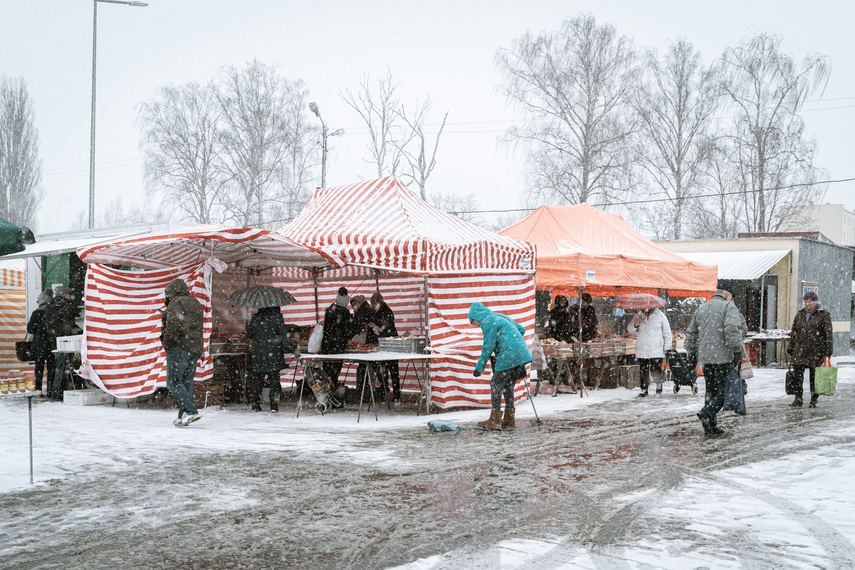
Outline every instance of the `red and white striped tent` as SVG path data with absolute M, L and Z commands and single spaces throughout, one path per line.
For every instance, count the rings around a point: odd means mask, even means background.
M 472 303 L 478 300 L 493 310 L 508 315 L 526 328 L 528 341 L 533 342 L 535 314 L 534 292 L 535 246 L 490 232 L 428 204 L 393 176 L 357 184 L 316 190 L 303 212 L 278 232 L 298 244 L 323 254 L 337 265 L 346 267 L 323 275 L 319 289 L 322 311 L 334 300 L 336 288 L 346 285 L 350 294 L 370 295 L 378 288 L 396 316 L 396 325 L 400 333 L 427 334 L 432 352 L 443 357 L 431 362 L 430 376 L 431 404 L 441 408 L 490 405 L 489 377 L 474 378 L 472 374 L 481 346 L 481 331 L 468 323 L 467 312 Z M 308 288 L 315 286 L 296 270 L 283 269 L 276 271 L 280 278 L 278 283 L 297 297 L 299 302 L 288 307 L 288 322 L 313 316 L 307 300 L 314 300 Z M 524 395 L 524 385 L 517 384 L 517 397 Z
M 210 379 L 213 369 L 213 360 L 207 349 L 215 322 L 215 307 L 223 300 L 212 294 L 213 275 L 226 271 L 237 271 L 243 280 L 235 282 L 238 289 L 246 285 L 246 267 L 305 266 L 327 268 L 331 266 L 326 258 L 275 233 L 260 229 L 219 226 L 198 226 L 182 230 L 159 233 L 78 249 L 78 256 L 88 265 L 85 290 L 85 322 L 81 374 L 106 391 L 119 397 L 131 397 L 152 393 L 156 387 L 165 385 L 165 355 L 159 340 L 161 319 L 158 310 L 164 307 L 164 288 L 171 279 L 182 278 L 187 282 L 192 294 L 202 302 L 205 313 L 204 327 L 205 351 L 196 375 L 196 381 Z M 136 267 L 147 271 L 116 269 L 114 265 Z

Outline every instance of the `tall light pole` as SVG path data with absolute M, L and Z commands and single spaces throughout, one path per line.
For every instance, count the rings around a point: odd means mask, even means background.
M 92 64 L 92 95 L 91 118 L 90 153 L 89 207 L 89 214 L 88 225 L 89 229 L 94 229 L 94 209 L 95 193 L 94 189 L 95 171 L 95 139 L 96 95 L 96 57 L 97 35 L 97 4 L 100 2 L 118 4 L 122 4 L 135 7 L 144 7 L 149 4 L 137 1 L 113 0 L 93 0 L 93 41 Z
M 340 128 L 333 131 L 329 132 L 319 112 L 319 108 L 315 102 L 309 102 L 309 110 L 314 113 L 320 120 L 322 124 L 322 161 L 321 184 L 321 188 L 326 188 L 326 168 L 327 146 L 327 141 L 328 137 L 336 136 L 340 136 L 344 134 L 345 130 Z

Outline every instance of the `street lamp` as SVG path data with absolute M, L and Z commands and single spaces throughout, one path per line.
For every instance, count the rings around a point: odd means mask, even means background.
M 326 168 L 327 146 L 327 137 L 340 136 L 345 133 L 344 129 L 339 128 L 334 131 L 329 132 L 320 114 L 318 106 L 315 102 L 309 102 L 309 110 L 314 113 L 320 120 L 322 124 L 322 161 L 321 184 L 321 188 L 326 188 Z
M 90 155 L 89 205 L 89 214 L 88 225 L 89 229 L 94 229 L 94 200 L 95 196 L 94 187 L 95 165 L 95 127 L 96 105 L 96 56 L 97 34 L 97 4 L 100 2 L 126 5 L 136 7 L 144 7 L 149 4 L 137 1 L 113 0 L 93 0 L 93 43 L 92 66 L 92 95 L 91 118 Z

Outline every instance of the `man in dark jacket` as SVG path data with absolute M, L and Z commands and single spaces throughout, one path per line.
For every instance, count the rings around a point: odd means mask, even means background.
M 261 411 L 261 397 L 263 386 L 263 381 L 266 375 L 269 383 L 269 401 L 271 413 L 277 413 L 281 393 L 280 370 L 286 368 L 283 351 L 293 353 L 299 365 L 301 354 L 293 346 L 279 306 L 261 308 L 252 317 L 246 329 L 246 337 L 253 340 L 251 351 L 251 361 L 253 374 L 252 385 L 252 410 Z
M 570 316 L 567 298 L 563 295 L 556 295 L 553 304 L 553 308 L 549 311 L 547 325 L 549 337 L 562 342 L 572 342 L 572 332 L 570 328 Z
M 356 335 L 364 334 L 364 343 L 377 346 L 378 342 L 378 338 L 373 329 L 369 324 L 374 320 L 375 315 L 374 311 L 363 295 L 356 295 L 351 298 L 350 303 L 354 310 L 353 318 L 355 325 Z M 363 384 L 366 380 L 368 364 L 362 362 L 358 365 L 356 374 L 357 382 L 357 391 L 362 392 Z M 372 369 L 377 376 L 379 376 L 379 368 L 378 363 L 370 363 Z
M 580 334 L 580 325 L 581 327 L 581 342 L 588 342 L 594 339 L 597 333 L 598 325 L 598 320 L 596 313 L 591 295 L 587 293 L 583 293 L 581 297 L 581 325 L 579 317 L 580 311 L 580 306 L 577 304 L 572 305 L 569 310 L 569 322 L 570 334 L 574 337 L 570 340 L 576 339 Z
M 176 278 L 169 282 L 165 288 L 166 311 L 163 316 L 163 325 L 161 340 L 167 356 L 167 388 L 179 403 L 178 418 L 172 423 L 177 427 L 184 427 L 202 418 L 193 402 L 193 384 L 198 360 L 203 355 L 203 335 L 204 313 L 201 303 L 191 295 L 186 283 L 182 279 Z
M 374 311 L 374 320 L 370 325 L 377 337 L 397 337 L 398 333 L 395 324 L 394 314 L 390 307 L 386 304 L 381 294 L 377 292 L 372 295 L 371 300 L 372 307 Z M 386 374 L 388 373 L 392 386 L 394 403 L 400 401 L 401 392 L 400 385 L 399 369 L 397 360 L 383 361 L 380 367 L 381 382 L 384 388 L 384 392 L 388 390 Z
M 73 290 L 68 287 L 60 286 L 55 289 L 55 297 L 45 306 L 44 321 L 48 343 L 52 350 L 56 348 L 56 337 L 72 336 L 80 333 L 80 328 L 74 323 L 78 315 L 78 310 L 72 299 Z M 59 401 L 63 400 L 65 368 L 69 354 L 65 353 L 55 353 L 55 366 L 53 383 L 50 387 L 50 397 L 52 401 Z
M 686 347 L 690 367 L 701 364 L 706 385 L 705 406 L 696 414 L 702 422 L 705 433 L 711 435 L 723 433 L 717 426 L 717 414 L 724 405 L 724 390 L 728 374 L 741 363 L 743 346 L 740 328 L 741 321 L 739 312 L 732 300 L 733 288 L 728 282 L 719 281 L 714 296 L 707 302 L 697 309 L 686 332 Z
M 798 384 L 789 386 L 788 392 L 795 394 L 795 400 L 789 405 L 799 407 L 803 405 L 803 382 L 805 368 L 809 373 L 809 384 L 811 395 L 809 407 L 815 408 L 818 400 L 818 394 L 814 393 L 815 368 L 823 365 L 824 357 L 831 357 L 833 353 L 833 330 L 831 317 L 829 312 L 820 308 L 817 292 L 809 291 L 804 294 L 803 299 L 804 306 L 796 315 L 793 322 L 787 351 L 792 357 L 793 370 L 795 377 L 799 379 Z
M 350 300 L 346 287 L 339 287 L 335 301 L 326 310 L 324 315 L 323 332 L 320 354 L 339 354 L 345 352 L 349 340 L 359 332 L 348 307 Z M 325 361 L 322 368 L 331 381 L 336 390 L 338 387 L 338 379 L 342 366 L 342 361 Z
M 27 332 L 33 335 L 32 342 L 32 356 L 34 360 L 34 371 L 37 392 L 42 390 L 42 379 L 47 367 L 45 382 L 48 394 L 50 394 L 55 372 L 55 360 L 52 350 L 56 348 L 55 339 L 52 346 L 44 324 L 44 314 L 46 306 L 53 298 L 53 289 L 45 289 L 37 298 L 38 308 L 32 313 L 27 325 Z

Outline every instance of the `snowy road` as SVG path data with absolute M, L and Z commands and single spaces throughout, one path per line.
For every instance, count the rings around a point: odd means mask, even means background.
M 37 486 L 26 486 L 26 406 L 21 402 L 0 402 L 3 426 L 19 426 L 0 442 L 0 452 L 11 459 L 0 468 L 0 568 L 272 568 L 276 567 L 537 568 L 841 568 L 855 567 L 855 491 L 850 483 L 855 461 L 855 368 L 841 368 L 838 396 L 821 399 L 819 409 L 792 409 L 782 394 L 783 370 L 760 370 L 750 386 L 748 416 L 721 415 L 726 436 L 705 440 L 695 414 L 703 399 L 683 392 L 642 399 L 623 389 L 597 391 L 588 400 L 568 395 L 534 399 L 544 423 L 537 426 L 528 403 L 520 404 L 518 429 L 510 434 L 475 431 L 431 433 L 412 412 L 381 411 L 378 423 L 346 412 L 324 417 L 258 414 L 236 409 L 210 410 L 202 421 L 185 430 L 171 427 L 172 411 L 70 406 L 44 403 L 34 406 Z M 457 411 L 438 416 L 469 425 L 486 416 L 485 411 Z

